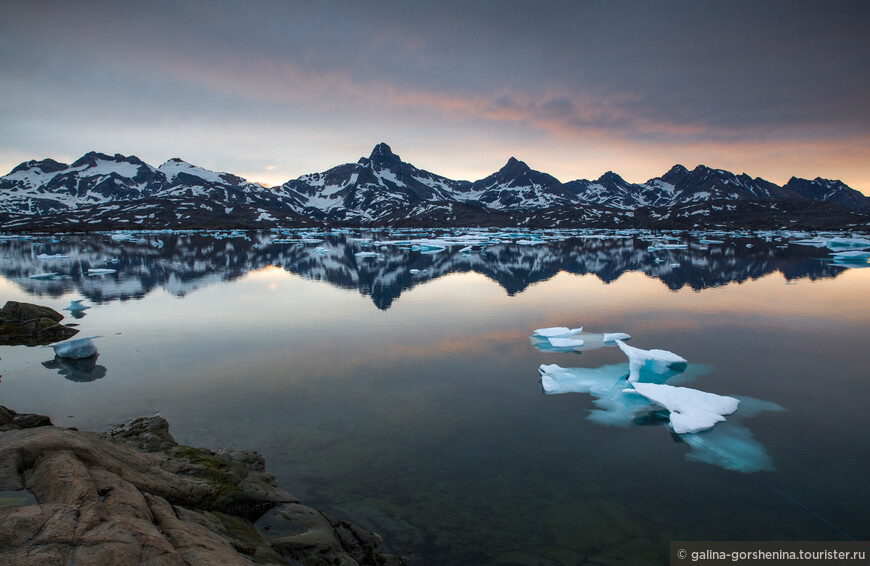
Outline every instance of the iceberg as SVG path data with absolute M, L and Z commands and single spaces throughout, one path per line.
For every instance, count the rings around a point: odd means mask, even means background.
M 90 276 L 105 275 L 115 273 L 117 272 L 117 270 L 108 268 L 95 268 L 93 269 L 88 269 L 88 275 Z
M 631 335 L 624 333 L 603 333 L 603 342 L 614 342 L 618 340 L 626 340 L 631 339 Z
M 718 395 L 685 387 L 676 387 L 664 384 L 644 383 L 636 382 L 626 392 L 636 392 L 656 404 L 661 406 L 670 412 L 670 425 L 676 434 L 694 433 L 706 430 L 725 420 L 725 416 L 734 413 L 738 408 L 740 401 L 736 398 Z
M 59 275 L 55 272 L 48 272 L 46 273 L 35 274 L 29 276 L 29 279 L 43 280 L 52 279 Z
M 535 329 L 534 335 L 546 338 L 554 338 L 569 337 L 578 334 L 582 331 L 582 327 L 572 329 L 565 327 L 552 327 L 548 328 Z
M 50 346 L 54 351 L 56 356 L 62 358 L 81 359 L 88 358 L 97 354 L 97 349 L 93 341 L 94 338 L 99 338 L 99 336 L 92 336 L 94 337 L 83 338 L 61 342 Z
M 68 258 L 67 255 L 58 254 L 50 255 L 43 253 L 36 256 L 36 259 L 45 261 L 46 260 L 55 260 Z
M 645 350 L 627 345 L 621 340 L 615 340 L 616 343 L 629 359 L 630 370 L 629 381 L 633 383 L 639 381 L 641 369 L 645 369 L 661 375 L 671 369 L 678 369 L 679 366 L 687 365 L 687 360 L 669 351 L 655 349 L 649 350 Z
M 369 258 L 378 257 L 379 255 L 378 253 L 374 252 L 368 252 L 362 251 L 364 252 L 358 252 L 354 254 L 357 258 Z

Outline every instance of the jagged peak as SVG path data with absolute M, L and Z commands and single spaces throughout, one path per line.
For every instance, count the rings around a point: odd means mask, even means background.
M 388 144 L 384 142 L 379 142 L 373 149 L 370 156 L 370 159 L 374 159 L 379 156 L 386 157 L 390 157 L 395 156 Z
M 505 173 L 510 172 L 514 174 L 518 174 L 524 172 L 531 171 L 530 167 L 524 162 L 519 160 L 513 156 L 509 158 L 509 159 L 505 165 L 500 169 L 499 173 Z
M 370 164 L 388 168 L 401 164 L 401 160 L 399 156 L 393 152 L 388 144 L 381 142 L 374 147 L 368 159 L 362 158 L 358 163 L 365 165 Z
M 596 180 L 596 183 L 602 184 L 609 183 L 613 183 L 619 185 L 627 185 L 628 183 L 619 175 L 612 171 L 607 171 Z

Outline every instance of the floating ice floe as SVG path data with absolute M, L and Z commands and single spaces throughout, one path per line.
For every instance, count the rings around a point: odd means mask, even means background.
M 58 274 L 55 272 L 49 272 L 47 273 L 43 273 L 31 275 L 30 274 L 29 279 L 42 280 L 54 279 Z
M 81 304 L 84 299 L 79 299 L 77 300 L 72 300 L 68 306 L 63 308 L 62 310 L 67 310 L 73 312 L 71 313 L 81 312 L 92 307 Z
M 856 248 L 861 249 L 870 248 L 870 240 L 865 238 L 851 237 L 835 237 L 827 240 L 826 245 L 829 249 L 850 248 Z
M 567 337 L 550 337 L 546 339 L 553 347 L 558 348 L 571 348 L 580 347 L 584 345 L 584 341 L 583 339 Z
M 108 268 L 96 268 L 92 269 L 88 269 L 88 276 L 96 276 L 103 275 L 112 274 L 117 272 L 117 270 Z
M 603 333 L 603 342 L 614 342 L 618 340 L 626 340 L 631 339 L 630 335 L 626 333 Z
M 409 272 L 410 274 L 415 275 L 426 272 L 426 270 L 422 270 L 414 268 L 413 268 L 409 270 Z
M 656 404 L 661 406 L 670 412 L 670 427 L 678 434 L 695 433 L 712 428 L 717 423 L 725 420 L 725 415 L 729 415 L 735 412 L 739 405 L 739 400 L 732 397 L 718 395 L 694 389 L 661 384 L 634 382 L 631 389 L 627 389 L 626 393 L 634 391 Z
M 44 253 L 36 256 L 36 259 L 45 261 L 48 260 L 55 260 L 68 258 L 67 255 L 58 254 L 50 255 Z
M 372 258 L 377 257 L 381 254 L 379 254 L 375 252 L 368 252 L 364 251 L 362 252 L 358 252 L 354 254 L 357 258 Z
M 573 336 L 582 332 L 582 327 L 571 329 L 567 327 L 551 327 L 547 328 L 535 329 L 534 335 L 547 338 L 564 338 Z
M 94 337 L 83 338 L 65 341 L 50 346 L 54 351 L 56 356 L 64 358 L 79 359 L 90 358 L 98 353 L 96 346 L 93 341 L 94 338 L 98 338 L 101 336 L 92 336 Z
M 637 382 L 640 377 L 640 373 L 642 369 L 646 369 L 655 373 L 663 373 L 671 369 L 688 364 L 687 360 L 669 351 L 655 349 L 645 350 L 627 345 L 621 340 L 615 340 L 616 343 L 629 359 L 630 372 L 629 379 L 630 382 Z

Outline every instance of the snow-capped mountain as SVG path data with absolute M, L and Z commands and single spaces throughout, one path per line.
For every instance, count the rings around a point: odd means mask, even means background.
M 640 184 L 630 183 L 611 171 L 594 181 L 578 180 L 563 183 L 551 175 L 537 171 L 513 157 L 498 171 L 476 182 L 452 180 L 407 164 L 384 143 L 377 144 L 369 156 L 319 173 L 308 174 L 269 189 L 234 175 L 207 170 L 174 158 L 155 168 L 135 157 L 91 152 L 69 165 L 49 159 L 24 162 L 0 179 L 0 220 L 6 229 L 75 229 L 235 227 L 244 228 L 330 224 L 397 226 L 419 225 L 630 226 L 653 227 L 665 221 L 672 226 L 745 224 L 748 218 L 739 211 L 748 211 L 756 224 L 760 209 L 778 209 L 777 222 L 794 222 L 822 218 L 824 226 L 857 227 L 870 225 L 870 199 L 839 181 L 792 179 L 785 186 L 701 165 L 690 171 L 678 164 L 663 175 Z
M 460 193 L 460 197 L 467 202 L 478 202 L 492 210 L 516 212 L 524 212 L 577 203 L 576 198 L 555 178 L 548 174 L 533 170 L 523 162 L 511 157 L 503 168 L 487 177 L 471 184 Z

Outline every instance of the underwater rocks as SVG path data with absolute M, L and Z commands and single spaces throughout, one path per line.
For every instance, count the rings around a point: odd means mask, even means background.
M 169 433 L 169 424 L 160 417 L 140 418 L 120 426 L 105 434 L 58 428 L 39 415 L 21 415 L 0 406 L 0 564 L 148 565 L 201 564 L 388 565 L 405 564 L 400 557 L 380 553 L 378 535 L 306 506 L 278 486 L 273 476 L 266 472 L 263 456 L 251 451 L 212 451 L 178 445 Z
M 24 345 L 28 346 L 45 345 L 64 340 L 78 333 L 78 330 L 59 324 L 64 316 L 48 307 L 13 301 L 8 301 L 0 311 L 0 345 Z

